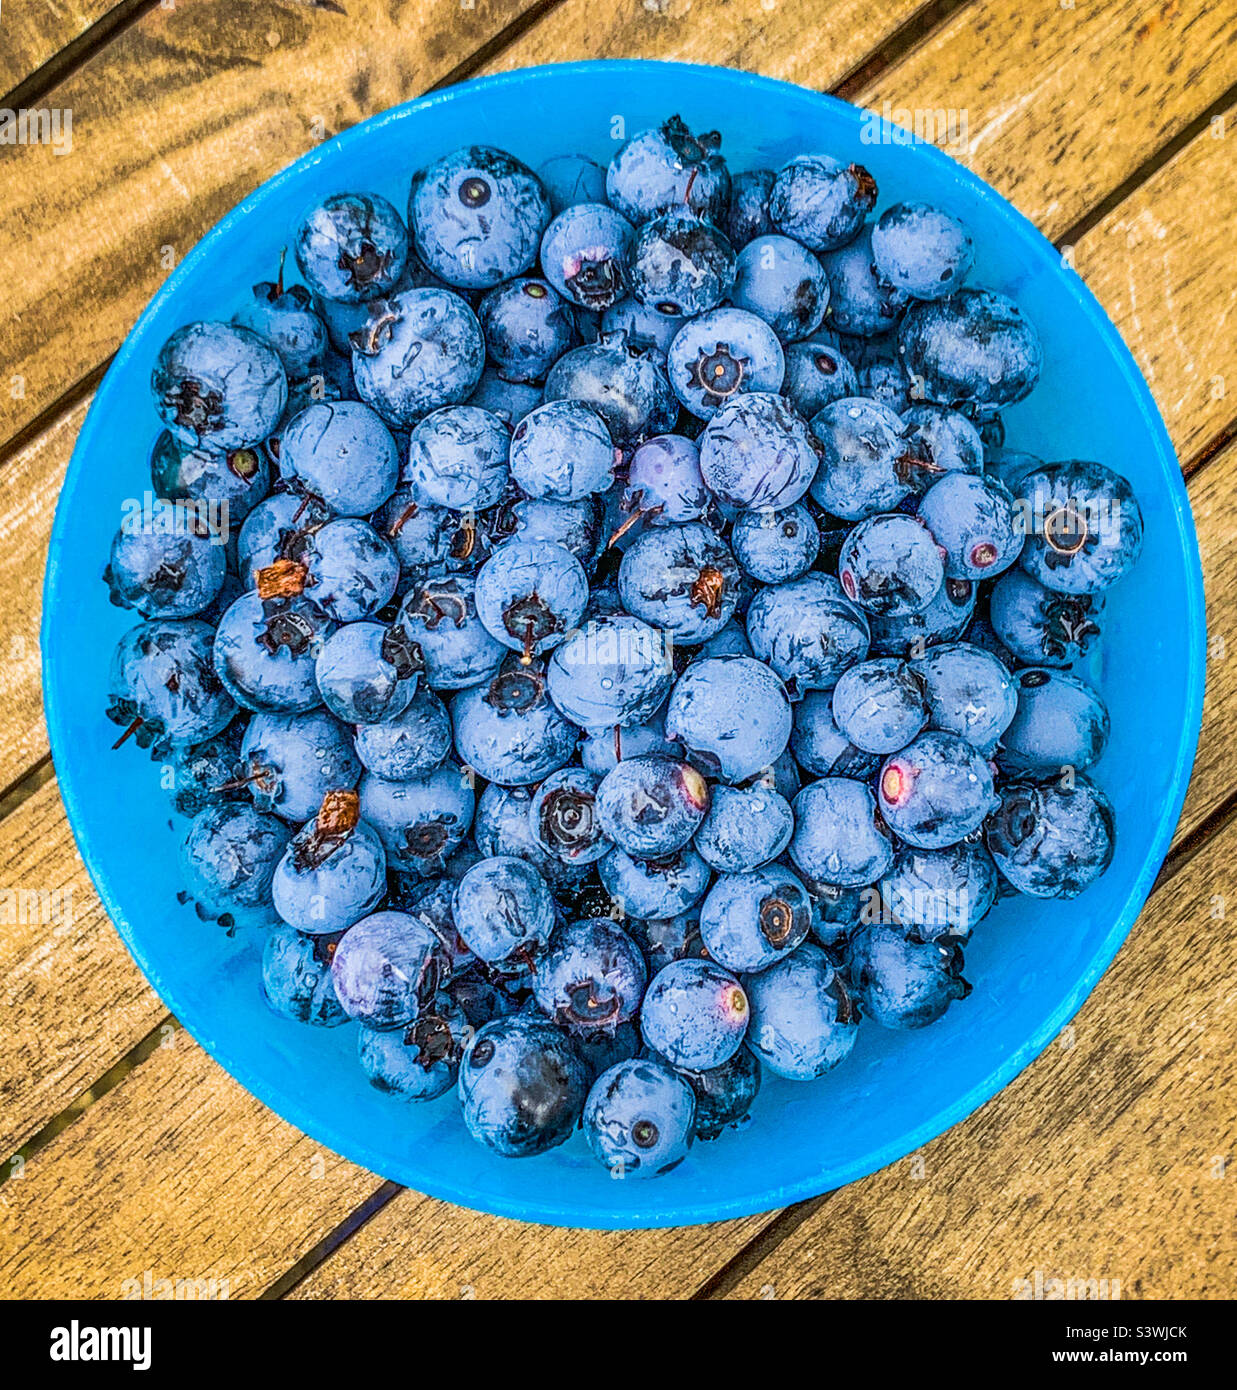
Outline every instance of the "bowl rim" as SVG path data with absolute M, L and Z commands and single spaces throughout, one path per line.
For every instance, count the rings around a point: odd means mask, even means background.
M 842 1187 L 903 1158 L 975 1112 L 1035 1060 L 1081 1006 L 1111 962 L 1141 912 L 1167 853 L 1185 798 L 1201 726 L 1206 650 L 1205 608 L 1200 555 L 1186 485 L 1173 443 L 1141 371 L 1114 324 L 1077 273 L 1063 266 L 1059 252 L 1029 219 L 987 182 L 933 145 L 914 140 L 917 155 L 936 164 L 938 174 L 984 202 L 997 202 L 1012 235 L 1020 237 L 1028 255 L 1055 259 L 1076 308 L 1109 351 L 1128 386 L 1173 497 L 1177 536 L 1186 569 L 1186 613 L 1190 654 L 1186 672 L 1186 717 L 1175 748 L 1172 790 L 1164 801 L 1145 860 L 1113 922 L 1074 986 L 1029 1037 L 999 1060 L 979 1082 L 892 1141 L 818 1175 L 729 1198 L 698 1201 L 687 1195 L 667 1204 L 650 1192 L 649 1210 L 594 1209 L 584 1212 L 550 1194 L 535 1200 L 490 1192 L 480 1196 L 445 1173 L 421 1169 L 413 1152 L 401 1163 L 410 1188 L 433 1198 L 501 1217 L 582 1229 L 642 1229 L 701 1224 L 768 1212 Z M 102 414 L 96 407 L 142 347 L 156 312 L 193 274 L 211 246 L 230 235 L 286 184 L 299 179 L 324 159 L 328 150 L 345 151 L 384 127 L 458 100 L 472 100 L 492 89 L 604 73 L 611 79 L 659 68 L 672 91 L 676 74 L 709 75 L 755 100 L 760 94 L 820 103 L 856 127 L 878 114 L 790 82 L 727 67 L 646 59 L 600 59 L 537 65 L 463 82 L 385 110 L 325 141 L 259 185 L 200 238 L 152 297 L 111 362 L 80 432 L 60 491 L 48 550 L 40 636 L 45 714 L 59 789 L 79 852 L 109 918 L 164 1005 L 224 1070 L 263 1105 L 340 1156 L 384 1178 L 391 1164 L 364 1139 L 320 1118 L 298 1095 L 263 1076 L 216 1038 L 209 1020 L 170 989 L 117 900 L 86 817 L 69 727 L 59 694 L 67 673 L 52 630 L 61 586 L 73 577 L 63 555 L 63 535 Z M 878 116 L 882 129 L 902 130 Z

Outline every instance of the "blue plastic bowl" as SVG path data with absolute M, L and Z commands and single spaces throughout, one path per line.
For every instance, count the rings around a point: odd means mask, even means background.
M 1180 812 L 1200 723 L 1205 641 L 1202 581 L 1189 504 L 1172 446 L 1139 370 L 1104 311 L 1036 229 L 983 182 L 931 147 L 863 142 L 858 109 L 790 85 L 724 69 L 644 62 L 597 62 L 538 68 L 466 84 L 368 120 L 298 161 L 245 200 L 194 249 L 151 302 L 105 378 L 82 430 L 57 509 L 46 580 L 43 643 L 47 717 L 60 786 L 84 861 L 121 936 L 169 1008 L 234 1077 L 287 1120 L 350 1160 L 432 1196 L 502 1215 L 564 1225 L 621 1228 L 699 1223 L 764 1211 L 847 1184 L 909 1153 L 973 1111 L 1030 1063 L 1076 1011 L 1117 951 L 1145 901 Z M 617 147 L 610 126 L 620 112 L 630 135 L 678 111 L 693 129 L 721 129 L 731 169 L 778 165 L 799 151 L 822 150 L 867 165 L 878 179 L 882 206 L 910 196 L 941 203 L 967 221 L 979 252 L 972 280 L 1015 296 L 1043 337 L 1045 372 L 1031 398 L 1007 413 L 1010 443 L 1047 458 L 1090 457 L 1112 464 L 1135 483 L 1147 524 L 1142 561 L 1112 595 L 1101 682 L 1112 713 L 1112 743 L 1096 774 L 1116 805 L 1120 837 L 1109 873 L 1074 903 L 1002 901 L 965 952 L 974 994 L 925 1032 L 901 1035 L 866 1026 L 854 1053 L 835 1073 L 811 1085 L 767 1079 L 748 1127 L 696 1148 L 678 1171 L 658 1180 L 617 1182 L 591 1160 L 579 1135 L 549 1155 L 515 1162 L 493 1157 L 469 1139 L 452 1098 L 417 1107 L 395 1102 L 370 1087 L 356 1064 L 354 1028 L 320 1031 L 275 1018 L 260 996 L 257 939 L 227 936 L 177 903 L 176 834 L 152 764 L 133 748 L 109 752 L 116 730 L 103 716 L 110 651 L 132 619 L 111 606 L 99 578 L 124 498 L 140 498 L 150 485 L 146 459 L 157 428 L 148 386 L 159 345 L 189 319 L 227 317 L 252 283 L 270 278 L 304 207 L 334 190 L 378 190 L 402 209 L 412 169 L 465 142 L 495 143 L 535 166 L 553 154 L 579 150 L 606 164 Z

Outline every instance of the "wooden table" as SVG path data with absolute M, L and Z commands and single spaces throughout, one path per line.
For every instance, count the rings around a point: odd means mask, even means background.
M 1233 1296 L 1236 1287 L 1237 981 L 1225 911 L 1237 850 L 1232 762 L 1237 743 L 1237 660 L 1225 650 L 1237 607 L 1232 541 L 1237 520 L 1237 94 L 1232 8 L 1202 0 L 882 0 L 342 0 L 342 4 L 256 0 L 7 0 L 0 26 L 0 107 L 72 110 L 73 150 L 2 146 L 4 311 L 0 326 L 0 789 L 0 856 L 6 888 L 74 891 L 72 928 L 0 921 L 0 1156 L 0 1265 L 5 1295 L 118 1297 L 130 1278 L 213 1280 L 232 1297 L 1010 1297 L 1023 1278 L 1119 1279 L 1123 1296 Z M 1065 1035 L 995 1100 L 913 1157 L 839 1192 L 779 1213 L 706 1227 L 642 1233 L 590 1233 L 533 1227 L 447 1207 L 348 1164 L 274 1116 L 231 1080 L 169 1017 L 106 919 L 77 856 L 56 789 L 40 707 L 38 634 L 41 577 L 54 504 L 76 434 L 105 365 L 172 263 L 245 194 L 320 139 L 388 106 L 461 78 L 550 60 L 640 55 L 734 65 L 839 93 L 862 105 L 967 111 L 971 167 L 1035 220 L 1096 292 L 1131 346 L 1160 404 L 1189 483 L 1206 573 L 1211 644 L 1206 709 L 1193 783 L 1170 858 L 1129 941 Z

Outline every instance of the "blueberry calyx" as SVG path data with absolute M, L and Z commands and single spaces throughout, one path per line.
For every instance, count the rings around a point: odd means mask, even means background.
M 492 680 L 484 697 L 485 702 L 501 714 L 525 713 L 537 706 L 545 697 L 545 683 L 544 672 L 531 662 L 525 667 L 522 657 L 505 660 L 502 667 Z
M 624 286 L 624 276 L 622 267 L 615 259 L 595 249 L 590 249 L 578 253 L 578 269 L 563 278 L 570 291 L 587 308 L 602 310 L 610 306 L 621 293 Z
M 729 344 L 718 342 L 711 354 L 701 348 L 697 361 L 689 368 L 688 385 L 701 389 L 710 396 L 721 400 L 735 393 L 742 384 L 751 359 L 734 355 Z
M 775 896 L 770 896 L 761 901 L 759 912 L 759 920 L 761 933 L 772 947 L 779 948 L 789 940 L 795 927 L 795 910 L 785 899 Z
M 388 271 L 393 254 L 389 251 L 380 253 L 370 241 L 363 241 L 359 253 L 351 256 L 342 251 L 337 262 L 338 268 L 346 273 L 351 288 L 361 290 Z
M 379 298 L 371 302 L 367 321 L 362 328 L 349 334 L 349 341 L 353 349 L 368 357 L 375 356 L 392 336 L 393 326 L 399 321 L 400 315 L 390 302 Z
M 435 586 L 425 586 L 418 592 L 416 604 L 408 610 L 410 614 L 422 618 L 428 630 L 434 631 L 445 617 L 450 617 L 456 629 L 462 627 L 467 620 L 468 612 L 467 600 L 454 580 Z
M 601 1032 L 613 1027 L 621 1010 L 621 1000 L 617 993 L 596 979 L 584 978 L 568 985 L 565 990 L 569 1002 L 556 1009 L 556 1021 L 563 1025 L 589 1028 Z
M 164 404 L 173 411 L 176 424 L 199 434 L 214 432 L 223 426 L 222 396 L 219 392 L 211 390 L 204 391 L 199 381 L 185 377 L 174 389 L 164 395 Z
M 419 644 L 409 638 L 405 632 L 397 626 L 391 626 L 385 632 L 380 645 L 380 654 L 395 670 L 397 680 L 409 679 L 424 671 L 426 667 L 423 653 Z
M 297 871 L 303 873 L 320 866 L 347 840 L 359 822 L 359 794 L 351 790 L 332 790 L 325 794 L 311 833 L 305 838 L 298 837 L 294 843 L 293 858 Z
M 416 1062 L 426 1071 L 430 1070 L 435 1064 L 453 1059 L 460 1049 L 448 1021 L 437 1013 L 427 1013 L 417 1018 L 406 1031 L 404 1037 L 405 1045 L 417 1047 Z
M 228 452 L 226 459 L 226 464 L 230 472 L 238 479 L 247 483 L 251 482 L 258 473 L 260 465 L 259 457 L 252 449 L 242 448 Z
M 491 187 L 487 181 L 477 176 L 471 176 L 461 182 L 458 192 L 459 201 L 465 206 L 471 209 L 475 209 L 483 206 L 489 202 L 492 195 Z
M 716 567 L 707 564 L 700 571 L 698 576 L 691 586 L 689 592 L 690 606 L 704 608 L 707 617 L 711 620 L 720 617 L 726 582 L 725 575 Z
M 518 598 L 503 611 L 504 626 L 510 635 L 524 644 L 520 662 L 525 665 L 531 662 L 534 649 L 541 640 L 563 629 L 563 621 L 535 591 L 530 594 Z
M 542 840 L 559 852 L 574 857 L 591 845 L 597 837 L 593 795 L 571 787 L 561 787 L 545 795 L 540 814 L 540 830 Z
M 1089 596 L 1072 596 L 1060 595 L 1053 598 L 1045 607 L 1046 626 L 1042 644 L 1045 654 L 1058 659 L 1067 655 L 1069 646 L 1075 645 L 1084 653 L 1088 650 L 1091 638 L 1101 636 L 1101 630 L 1091 617 L 1091 605 Z
M 264 608 L 266 620 L 264 629 L 254 640 L 273 656 L 280 646 L 285 647 L 292 656 L 300 656 L 309 651 L 315 636 L 315 628 L 305 614 L 291 608 L 289 600 L 276 599 L 268 601 Z
M 645 1119 L 639 1119 L 631 1127 L 632 1140 L 638 1148 L 650 1149 L 656 1146 L 660 1137 L 659 1129 L 652 1121 Z
M 847 171 L 855 181 L 856 185 L 855 203 L 863 205 L 865 210 L 869 210 L 875 204 L 878 194 L 877 182 L 871 173 L 863 166 L 857 163 L 853 163 L 848 166 Z

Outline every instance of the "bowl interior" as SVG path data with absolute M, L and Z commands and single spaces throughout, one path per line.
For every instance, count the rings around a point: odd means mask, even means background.
M 294 164 L 235 209 L 186 259 L 143 315 L 104 381 L 83 429 L 57 510 L 45 590 L 45 689 L 52 745 L 62 793 L 86 864 L 121 935 L 169 1007 L 236 1078 L 281 1115 L 339 1153 L 422 1192 L 496 1213 L 557 1224 L 615 1227 L 685 1224 L 753 1213 L 834 1188 L 900 1157 L 968 1114 L 1027 1065 L 1072 1015 L 1115 953 L 1144 901 L 1180 810 L 1198 729 L 1204 632 L 1197 548 L 1177 461 L 1146 387 L 1111 323 L 1047 241 L 986 185 L 930 147 L 870 141 L 872 129 L 854 108 L 802 89 L 723 69 L 621 61 L 535 69 L 465 85 L 367 121 Z M 1146 519 L 1146 548 L 1137 569 L 1114 590 L 1099 682 L 1112 711 L 1112 744 L 1095 774 L 1115 802 L 1120 836 L 1110 872 L 1073 904 L 1002 901 L 964 953 L 975 993 L 927 1031 L 898 1036 L 867 1025 L 851 1059 L 826 1079 L 804 1086 L 767 1077 L 748 1127 L 696 1148 L 677 1172 L 653 1182 L 616 1182 L 590 1159 L 580 1136 L 547 1156 L 515 1163 L 491 1157 L 467 1136 L 451 1096 L 420 1107 L 393 1102 L 370 1087 L 354 1061 L 355 1029 L 314 1030 L 275 1018 L 260 996 L 257 937 L 226 935 L 177 903 L 176 837 L 154 767 L 134 749 L 108 751 L 117 731 L 103 716 L 110 650 L 132 619 L 110 605 L 100 575 L 124 499 L 140 499 L 150 486 L 146 457 L 158 428 L 147 385 L 157 349 L 174 329 L 190 319 L 228 317 L 253 282 L 273 278 L 279 252 L 310 200 L 341 189 L 380 191 L 403 210 L 410 172 L 428 159 L 465 143 L 496 143 L 534 166 L 554 154 L 578 150 L 606 163 L 620 140 L 678 111 L 693 129 L 721 129 L 731 170 L 778 163 L 813 148 L 866 164 L 880 184 L 880 207 L 907 196 L 941 202 L 970 224 L 979 253 L 972 281 L 1015 295 L 1043 337 L 1045 372 L 1032 397 L 1007 413 L 1008 443 L 1048 458 L 1091 457 L 1113 465 L 1135 483 Z

